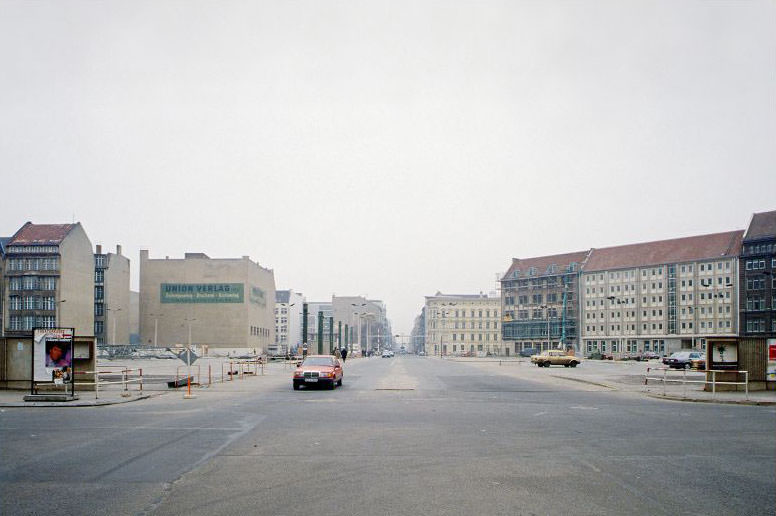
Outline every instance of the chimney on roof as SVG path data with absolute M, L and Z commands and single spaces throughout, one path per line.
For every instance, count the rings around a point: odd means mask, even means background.
M 102 254 L 102 246 L 99 244 L 97 244 L 96 247 L 96 254 Z
M 116 247 L 116 253 L 117 255 L 121 255 L 122 253 L 122 246 L 119 244 L 117 244 Z

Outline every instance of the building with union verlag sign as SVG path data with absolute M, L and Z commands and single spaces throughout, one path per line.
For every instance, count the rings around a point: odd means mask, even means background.
M 275 341 L 275 284 L 273 271 L 260 266 L 246 257 L 231 259 L 213 259 L 202 253 L 186 253 L 183 259 L 150 259 L 147 249 L 140 252 L 140 331 L 142 344 L 163 347 L 187 346 L 191 334 L 191 343 L 198 351 L 216 354 L 263 353 Z

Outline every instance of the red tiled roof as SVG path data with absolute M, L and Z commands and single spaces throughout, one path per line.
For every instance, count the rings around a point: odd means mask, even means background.
M 77 224 L 34 224 L 27 221 L 16 233 L 11 239 L 8 245 L 51 245 L 60 243 Z
M 776 237 L 776 211 L 769 211 L 771 212 L 756 213 L 754 214 L 744 237 L 744 240 L 757 239 L 761 238 Z
M 522 259 L 518 258 L 513 258 L 511 266 L 502 279 L 510 278 L 514 271 L 520 269 L 520 277 L 527 277 L 527 270 L 533 266 L 536 270 L 536 276 L 545 274 L 549 266 L 555 264 L 558 268 L 558 272 L 563 272 L 572 263 L 576 263 L 581 268 L 588 256 L 589 250 L 569 253 L 529 258 Z
M 638 267 L 736 256 L 740 254 L 743 230 L 726 232 L 619 246 L 599 249 L 594 249 L 584 268 L 584 272 L 597 271 L 633 267 Z

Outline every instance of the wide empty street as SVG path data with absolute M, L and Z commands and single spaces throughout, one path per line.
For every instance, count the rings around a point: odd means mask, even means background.
M 127 404 L 89 408 L 7 408 L 0 410 L 0 514 L 202 514 L 332 515 L 623 514 L 774 514 L 776 495 L 776 407 L 674 402 L 553 377 L 573 370 L 499 366 L 497 362 L 466 362 L 398 355 L 394 357 L 348 360 L 343 387 L 332 390 L 291 390 L 290 369 L 273 363 L 265 375 L 196 390 L 197 399 L 183 400 L 181 391 Z M 579 366 L 580 378 L 593 363 Z

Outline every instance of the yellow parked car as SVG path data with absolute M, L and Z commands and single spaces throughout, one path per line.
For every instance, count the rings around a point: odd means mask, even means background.
M 579 358 L 562 350 L 547 350 L 539 354 L 531 356 L 531 363 L 535 364 L 539 367 L 548 367 L 551 365 L 562 365 L 565 367 L 575 367 L 581 363 Z

